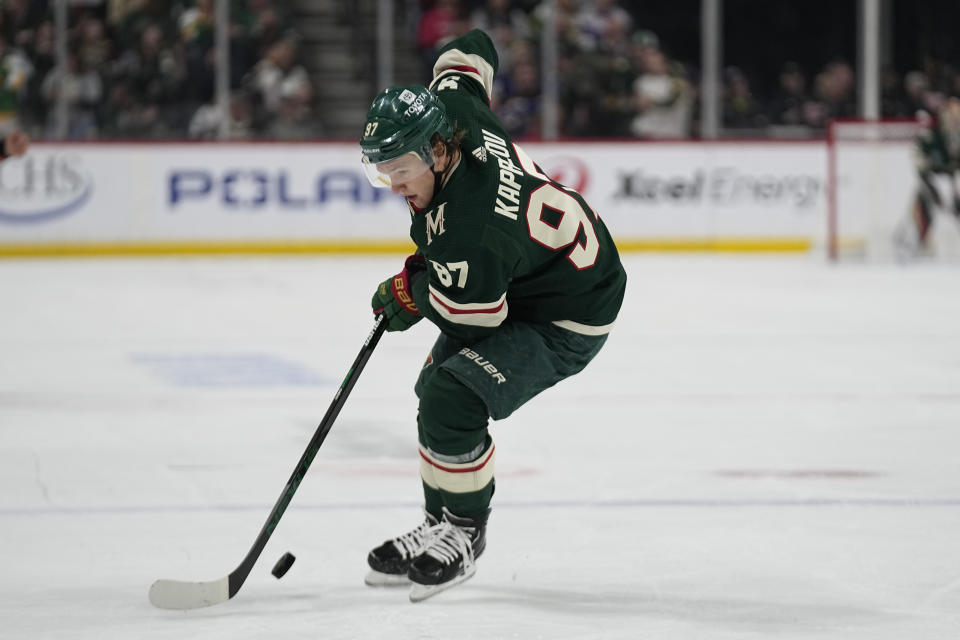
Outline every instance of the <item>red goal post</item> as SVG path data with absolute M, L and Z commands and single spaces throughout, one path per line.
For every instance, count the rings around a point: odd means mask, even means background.
M 858 257 L 880 261 L 892 260 L 895 256 L 894 235 L 896 228 L 908 218 L 918 182 L 914 157 L 915 140 L 922 123 L 914 119 L 837 119 L 829 123 L 827 133 L 827 183 L 828 211 L 827 248 L 830 259 L 837 260 L 847 257 Z

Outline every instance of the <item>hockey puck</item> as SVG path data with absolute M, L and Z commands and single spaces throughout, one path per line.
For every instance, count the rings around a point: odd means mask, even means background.
M 292 566 L 295 560 L 295 556 L 289 552 L 286 552 L 277 562 L 271 571 L 272 575 L 278 579 L 282 578 Z

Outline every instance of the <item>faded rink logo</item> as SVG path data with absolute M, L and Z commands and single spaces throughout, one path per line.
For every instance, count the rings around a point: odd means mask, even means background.
M 92 176 L 85 168 L 79 155 L 72 153 L 47 153 L 32 150 L 25 157 L 9 158 L 0 164 L 0 225 L 11 224 L 38 224 L 65 216 L 75 211 L 88 201 L 93 191 L 94 183 Z

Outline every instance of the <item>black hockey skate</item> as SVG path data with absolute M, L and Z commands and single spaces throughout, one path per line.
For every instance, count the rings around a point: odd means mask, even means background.
M 480 519 L 472 519 L 455 516 L 444 507 L 442 522 L 433 529 L 431 537 L 424 551 L 411 562 L 408 573 L 409 579 L 413 583 L 409 597 L 412 602 L 419 602 L 465 581 L 473 576 L 476 571 L 475 560 L 484 552 L 487 515 Z
M 365 583 L 370 586 L 392 586 L 409 584 L 408 571 L 412 561 L 424 551 L 430 539 L 432 530 L 438 525 L 437 519 L 425 511 L 425 520 L 417 527 L 411 531 L 391 540 L 386 541 L 368 554 L 368 564 L 371 570 L 365 578 Z

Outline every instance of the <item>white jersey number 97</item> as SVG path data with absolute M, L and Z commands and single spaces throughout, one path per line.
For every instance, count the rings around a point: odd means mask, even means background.
M 590 217 L 578 200 L 571 194 L 550 183 L 546 183 L 536 189 L 531 193 L 526 213 L 526 217 L 530 236 L 537 242 L 553 250 L 561 250 L 575 244 L 566 256 L 579 271 L 595 265 L 599 249 L 599 242 Z M 544 219 L 545 208 L 553 212 L 551 218 L 559 218 L 551 223 Z M 585 233 L 583 243 L 577 241 L 581 227 Z

